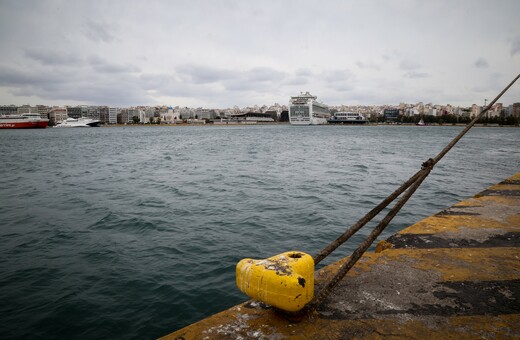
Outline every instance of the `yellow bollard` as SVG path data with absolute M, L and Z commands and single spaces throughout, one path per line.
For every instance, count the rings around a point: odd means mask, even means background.
M 236 271 L 236 280 L 238 288 L 243 292 L 252 298 L 286 311 L 295 312 L 301 310 L 306 304 L 312 300 L 314 292 L 314 262 L 312 257 L 305 253 L 297 251 L 289 251 L 263 260 L 243 259 L 237 264 Z

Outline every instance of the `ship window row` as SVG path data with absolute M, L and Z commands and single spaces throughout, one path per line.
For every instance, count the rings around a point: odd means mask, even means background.
M 336 114 L 335 112 L 335 116 L 342 117 L 356 117 L 360 114 L 356 113 L 352 113 L 348 112 L 350 113 L 337 112 Z
M 307 106 L 294 106 L 290 108 L 290 116 L 308 116 L 309 114 L 309 107 Z
M 313 112 L 315 113 L 326 114 L 330 114 L 329 108 L 320 106 L 314 105 L 313 105 Z

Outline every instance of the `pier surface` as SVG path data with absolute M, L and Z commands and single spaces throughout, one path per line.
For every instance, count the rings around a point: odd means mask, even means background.
M 264 304 L 251 300 L 167 335 L 162 339 L 286 339 L 332 339 L 401 337 L 414 338 L 520 338 L 520 173 L 476 195 L 413 225 L 379 243 L 375 253 L 366 253 L 315 312 L 305 315 L 299 320 L 290 320 Z M 324 268 L 315 274 L 317 288 L 336 271 L 341 261 Z

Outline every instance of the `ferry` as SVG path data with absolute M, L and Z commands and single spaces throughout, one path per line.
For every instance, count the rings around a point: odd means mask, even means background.
M 78 119 L 69 117 L 67 119 L 60 123 L 55 126 L 56 127 L 64 128 L 65 127 L 69 128 L 72 127 L 99 127 L 100 123 L 100 121 L 84 117 L 76 118 Z
M 40 114 L 36 113 L 27 113 L 23 114 L 16 114 L 0 115 L 0 129 L 13 129 L 36 128 L 47 128 L 49 120 L 47 119 L 41 118 Z
M 318 101 L 316 96 L 311 95 L 309 92 L 301 93 L 297 96 L 292 96 L 289 103 L 289 120 L 292 125 L 316 125 L 327 124 L 327 121 L 331 116 L 328 106 Z
M 354 112 L 336 112 L 328 121 L 329 123 L 334 124 L 364 124 L 368 123 L 368 119 L 364 116 L 362 114 Z

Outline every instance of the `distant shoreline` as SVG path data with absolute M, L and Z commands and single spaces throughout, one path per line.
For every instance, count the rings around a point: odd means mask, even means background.
M 211 123 L 205 124 L 190 124 L 186 123 L 172 124 L 117 124 L 101 125 L 102 128 L 123 127 L 168 127 L 207 126 L 219 126 L 223 127 L 238 126 L 256 126 L 289 125 L 291 124 L 288 122 L 277 122 L 273 123 L 267 123 L 245 124 L 238 123 L 236 124 L 215 124 Z M 395 127 L 406 126 L 415 126 L 424 128 L 431 127 L 449 127 L 458 126 L 463 127 L 468 125 L 466 124 L 432 124 L 421 126 L 411 123 L 392 124 L 384 123 L 370 123 L 366 124 L 325 124 L 319 126 L 341 126 L 345 127 L 352 126 L 391 126 Z M 501 128 L 512 127 L 516 128 L 520 127 L 515 125 L 481 124 L 475 124 L 474 127 L 492 127 Z

